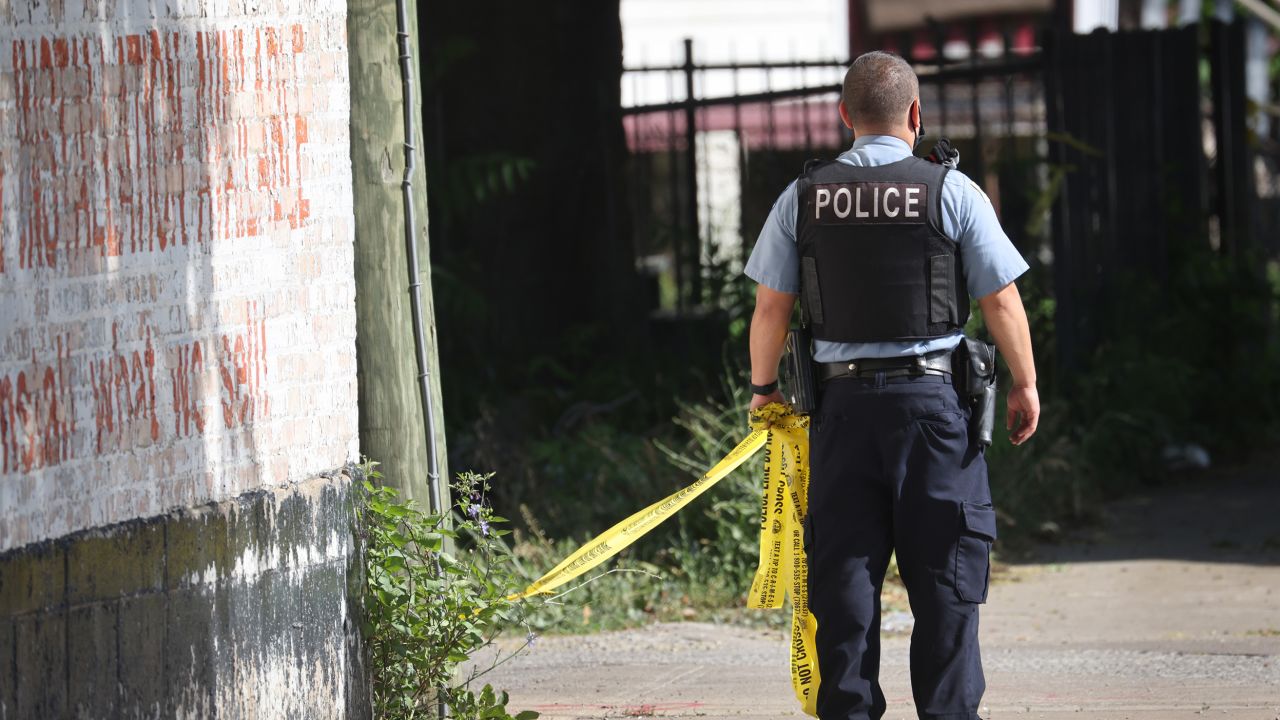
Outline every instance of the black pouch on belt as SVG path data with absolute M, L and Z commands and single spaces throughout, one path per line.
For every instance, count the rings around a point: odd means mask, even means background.
M 971 413 L 970 420 L 970 437 L 972 442 L 982 447 L 990 446 L 993 438 L 997 393 L 996 348 L 993 344 L 966 336 L 957 350 L 958 357 L 953 358 L 959 371 L 956 375 L 957 388 L 967 397 Z
M 792 328 L 788 334 L 784 351 L 781 378 L 782 394 L 797 414 L 809 414 L 816 409 L 816 389 L 811 351 L 811 332 L 806 328 Z

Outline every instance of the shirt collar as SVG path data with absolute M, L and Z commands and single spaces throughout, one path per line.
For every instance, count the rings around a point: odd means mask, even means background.
M 872 149 L 882 152 L 894 154 L 900 157 L 906 157 L 912 154 L 912 149 L 909 144 L 900 138 L 889 135 L 865 135 L 857 137 L 849 151 L 852 152 L 865 149 Z

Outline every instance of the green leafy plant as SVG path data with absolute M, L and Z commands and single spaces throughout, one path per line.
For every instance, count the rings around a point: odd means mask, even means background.
M 366 573 L 364 630 L 373 670 L 373 697 L 376 717 L 387 720 L 435 717 L 443 704 L 452 717 L 470 720 L 532 720 L 539 715 L 531 710 L 512 715 L 507 710 L 508 696 L 486 684 L 477 692 L 472 687 L 480 677 L 533 642 L 536 636 L 529 631 L 523 645 L 507 655 L 495 654 L 488 664 L 477 662 L 477 653 L 490 646 L 503 629 L 522 625 L 531 603 L 507 599 L 523 582 L 514 571 L 513 559 L 501 539 L 505 519 L 494 514 L 485 499 L 491 476 L 460 472 L 453 486 L 456 512 L 451 517 L 421 511 L 412 500 L 401 501 L 396 490 L 381 484 L 375 461 L 361 464 L 361 538 L 365 547 Z
M 742 604 L 756 569 L 759 547 L 760 487 L 763 475 L 763 453 L 759 453 L 725 479 L 704 499 L 699 501 L 695 512 L 682 512 L 675 517 L 675 541 L 669 550 L 675 572 L 688 579 L 690 587 L 700 588 L 701 600 L 723 604 Z M 695 478 L 711 467 L 736 445 L 749 430 L 746 411 L 751 397 L 746 383 L 728 373 L 722 383 L 723 402 L 708 398 L 699 403 L 683 403 L 674 423 L 686 435 L 682 444 L 654 441 L 671 464 Z

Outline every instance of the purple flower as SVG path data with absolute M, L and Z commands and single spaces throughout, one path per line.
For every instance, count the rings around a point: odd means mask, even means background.
M 533 647 L 536 643 L 538 636 L 535 632 L 529 632 L 526 637 L 526 641 L 528 646 Z
M 475 505 L 471 505 L 467 507 L 467 512 L 470 517 L 474 519 L 479 516 L 479 508 Z
M 487 537 L 489 533 L 489 525 L 488 521 L 481 519 L 479 525 L 482 535 Z

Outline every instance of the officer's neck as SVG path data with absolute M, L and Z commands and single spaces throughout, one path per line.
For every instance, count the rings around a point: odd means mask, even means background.
M 860 138 L 866 136 L 885 136 L 898 138 L 904 142 L 910 148 L 914 148 L 916 139 L 915 133 L 905 127 L 872 127 L 868 128 L 854 127 L 853 132 L 855 141 Z

